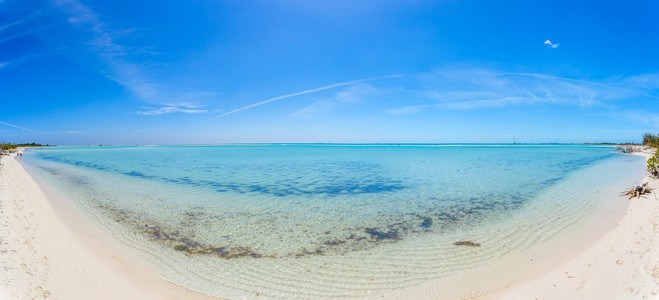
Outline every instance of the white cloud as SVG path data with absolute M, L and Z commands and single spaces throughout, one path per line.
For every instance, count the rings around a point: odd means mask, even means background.
M 25 23 L 30 21 L 42 13 L 40 11 L 36 11 L 26 17 L 19 20 L 8 23 L 7 23 L 0 25 L 0 34 L 4 31 L 11 28 L 15 26 L 18 26 Z M 0 3 L 2 3 L 1 0 Z
M 143 101 L 155 104 L 164 105 L 162 114 L 176 111 L 192 113 L 196 114 L 197 110 L 174 106 L 169 108 L 166 103 L 185 99 L 196 92 L 183 91 L 175 86 L 159 83 L 150 76 L 151 70 L 148 64 L 131 60 L 134 54 L 154 54 L 150 47 L 133 47 L 119 43 L 116 40 L 136 30 L 131 28 L 118 30 L 101 20 L 101 16 L 77 0 L 60 0 L 55 2 L 59 8 L 68 14 L 67 22 L 73 27 L 92 34 L 87 43 L 94 52 L 107 66 L 107 70 L 102 70 L 101 74 L 123 86 Z M 201 99 L 190 99 L 197 102 Z
M 87 43 L 96 53 L 100 57 L 106 61 L 110 68 L 109 72 L 103 74 L 110 79 L 124 86 L 134 93 L 143 100 L 153 102 L 158 96 L 156 85 L 150 82 L 147 78 L 140 65 L 132 63 L 122 57 L 127 55 L 132 49 L 123 45 L 118 44 L 114 40 L 130 30 L 119 31 L 111 28 L 105 23 L 101 21 L 99 16 L 90 8 L 75 0 L 61 0 L 56 2 L 57 6 L 69 14 L 67 22 L 76 28 L 92 33 L 91 40 Z
M 323 113 L 333 110 L 338 104 L 332 100 L 324 99 L 318 99 L 312 104 L 295 112 L 290 114 L 291 117 L 302 119 L 308 119 Z
M 392 78 L 401 77 L 404 75 L 389 75 L 385 76 L 381 76 L 362 79 L 345 82 L 336 83 L 317 88 L 302 91 L 288 94 L 272 98 L 243 107 L 224 113 L 211 119 L 219 118 L 238 112 L 242 111 L 265 104 L 272 102 L 289 98 L 305 94 L 314 93 L 320 91 L 331 89 L 344 86 L 348 86 L 371 81 L 387 78 Z M 346 101 L 350 101 L 347 98 Z
M 57 47 L 59 48 L 54 48 L 43 51 L 35 51 L 24 53 L 18 57 L 8 61 L 0 62 L 0 69 L 10 67 L 14 68 L 20 65 L 51 55 L 55 53 L 64 48 L 65 47 Z
M 2 44 L 15 39 L 20 38 L 27 35 L 30 35 L 37 32 L 45 30 L 53 27 L 53 25 L 45 25 L 47 26 L 43 26 L 30 28 L 26 30 L 20 31 L 10 35 L 6 36 L 5 36 L 1 39 L 0 40 L 0 44 Z
M 160 94 L 157 85 L 150 81 L 146 73 L 141 65 L 130 62 L 125 57 L 135 49 L 116 43 L 115 39 L 133 30 L 117 30 L 113 29 L 105 23 L 101 21 L 100 17 L 90 8 L 75 0 L 61 0 L 56 2 L 57 6 L 69 14 L 67 22 L 76 28 L 92 33 L 91 39 L 88 43 L 98 56 L 105 60 L 110 68 L 108 72 L 102 73 L 108 78 L 120 84 L 136 94 L 139 98 L 148 102 L 158 102 Z
M 631 84 L 638 87 L 650 90 L 654 90 L 659 89 L 659 73 L 648 73 L 650 74 L 645 74 L 628 77 L 624 79 L 624 82 Z
M 627 119 L 635 122 L 640 123 L 651 126 L 654 128 L 659 128 L 659 114 L 649 112 L 645 110 L 628 110 L 623 112 L 623 116 Z
M 42 34 L 40 33 L 56 26 L 52 24 L 42 25 L 38 22 L 33 22 L 43 15 L 40 10 L 35 10 L 26 16 L 21 16 L 21 14 L 8 14 L 6 20 L 1 20 L 6 22 L 0 22 L 0 44 L 4 44 L 25 36 L 32 36 Z M 11 59 L 0 62 L 0 69 L 10 67 L 8 66 L 14 67 L 39 58 L 50 55 L 54 52 L 60 51 L 63 47 L 55 47 L 51 49 L 44 49 L 44 47 L 37 47 L 30 51 L 22 51 L 19 55 L 10 57 Z M 19 17 L 20 19 L 12 21 L 9 20 Z M 5 48 L 10 46 L 1 45 L 0 48 L 5 47 Z
M 548 45 L 550 47 L 555 49 L 555 48 L 559 47 L 559 44 L 555 43 L 553 43 L 549 40 L 547 40 L 542 44 Z
M 146 111 L 138 111 L 138 114 L 147 115 L 158 115 L 174 113 L 178 112 L 183 113 L 193 114 L 200 113 L 204 113 L 208 111 L 200 108 L 204 106 L 199 105 L 195 105 L 188 103 L 179 103 L 177 104 L 165 104 L 165 106 L 158 108 L 146 107 L 142 107 Z
M 409 105 L 411 106 L 407 106 L 398 108 L 394 108 L 386 110 L 387 113 L 394 115 L 400 115 L 415 114 L 425 109 L 430 108 L 436 107 L 436 105 Z
M 585 108 L 610 106 L 613 101 L 628 99 L 641 96 L 646 97 L 656 97 L 650 94 L 645 90 L 632 85 L 623 80 L 595 81 L 580 80 L 530 73 L 509 73 L 478 69 L 470 69 L 460 70 L 450 69 L 431 74 L 426 74 L 414 76 L 414 80 L 419 82 L 409 87 L 398 97 L 403 99 L 409 104 L 404 106 L 391 108 L 385 111 L 391 115 L 414 114 L 429 109 L 454 110 L 465 110 L 503 107 L 517 105 L 553 104 L 558 105 L 573 105 Z M 634 81 L 651 81 L 643 76 L 644 80 L 636 79 Z
M 350 104 L 357 104 L 363 101 L 364 97 L 369 96 L 377 92 L 376 88 L 371 85 L 365 84 L 360 84 L 351 87 L 343 91 L 338 92 L 333 96 L 333 100 L 341 103 Z
M 33 132 L 37 132 L 35 130 L 23 127 L 16 125 L 14 125 L 9 123 L 1 122 L 0 120 L 0 124 L 16 128 L 29 131 Z
M 113 56 L 126 54 L 127 47 L 114 42 L 115 38 L 122 36 L 124 31 L 120 31 L 114 30 L 105 23 L 101 21 L 99 16 L 90 8 L 75 0 L 60 0 L 55 3 L 70 15 L 67 19 L 68 23 L 81 29 L 90 31 L 95 34 L 89 44 L 95 47 L 99 54 L 105 56 Z
M 330 112 L 336 109 L 350 105 L 355 105 L 361 103 L 365 97 L 375 94 L 376 90 L 373 86 L 366 84 L 358 84 L 336 93 L 329 98 L 317 99 L 312 104 L 297 111 L 291 114 L 291 117 L 305 119 L 312 118 L 321 114 Z

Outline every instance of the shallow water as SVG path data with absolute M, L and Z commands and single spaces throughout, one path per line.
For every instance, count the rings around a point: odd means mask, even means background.
M 361 297 L 380 294 L 418 285 L 480 266 L 531 247 L 567 230 L 567 226 L 594 212 L 600 204 L 596 193 L 611 185 L 642 177 L 642 157 L 614 154 L 613 148 L 575 145 L 526 146 L 462 145 L 226 145 L 222 146 L 65 147 L 30 150 L 24 159 L 29 171 L 44 179 L 119 239 L 160 266 L 165 277 L 189 288 L 212 295 L 234 298 L 310 298 Z M 453 245 L 457 241 L 473 241 L 478 247 Z

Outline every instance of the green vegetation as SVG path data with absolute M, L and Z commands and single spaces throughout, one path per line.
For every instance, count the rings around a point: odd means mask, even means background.
M 654 177 L 659 178 L 659 150 L 657 150 L 652 157 L 648 159 L 647 164 L 647 170 L 649 174 L 649 175 Z
M 646 133 L 643 137 L 643 145 L 655 148 L 655 152 L 653 156 L 647 160 L 647 170 L 650 176 L 654 177 L 659 178 L 659 135 L 654 135 L 650 133 Z
M 652 147 L 659 148 L 659 135 L 654 135 L 650 133 L 647 133 L 643 135 L 643 145 L 646 145 Z
M 7 150 L 12 150 L 18 148 L 18 145 L 10 143 L 4 143 L 0 142 L 0 150 L 4 151 Z
M 18 147 L 48 147 L 52 145 L 47 144 L 45 145 L 37 143 L 31 142 L 33 143 L 27 143 L 17 144 Z
M 37 143 L 23 143 L 19 144 L 0 142 L 0 154 L 5 155 L 9 153 L 15 152 L 19 147 L 43 147 L 52 146 L 47 144 L 45 145 Z
M 37 143 L 31 142 L 33 143 L 22 143 L 18 144 L 10 143 L 6 143 L 0 142 L 0 150 L 12 150 L 16 149 L 20 147 L 48 147 L 52 145 L 47 144 L 45 145 Z

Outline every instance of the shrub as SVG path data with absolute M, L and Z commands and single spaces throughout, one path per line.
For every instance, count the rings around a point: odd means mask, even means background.
M 16 149 L 17 147 L 17 145 L 10 143 L 0 143 L 0 150 L 9 150 Z
M 659 178 L 659 150 L 657 150 L 654 155 L 650 158 L 648 159 L 647 164 L 647 170 L 649 174 L 649 175 L 654 177 Z
M 643 145 L 645 145 L 653 147 L 659 147 L 659 136 L 648 133 L 647 133 L 643 135 Z

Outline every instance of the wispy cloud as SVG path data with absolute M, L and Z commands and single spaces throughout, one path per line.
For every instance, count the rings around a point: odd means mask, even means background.
M 4 24 L 0 25 L 0 34 L 4 33 L 2 32 L 9 29 L 13 27 L 24 23 L 29 18 L 25 18 L 20 20 Z
M 27 16 L 15 21 L 7 22 L 9 23 L 0 24 L 0 35 L 2 35 L 7 31 L 11 30 L 16 27 L 18 27 L 23 24 L 27 23 L 33 20 L 42 13 L 41 12 L 41 11 L 36 10 L 38 11 L 33 12 Z
M 0 120 L 0 124 L 8 126 L 15 128 L 24 130 L 34 132 L 36 133 L 36 131 L 32 129 L 27 128 L 12 124 L 7 123 L 5 122 L 1 122 Z
M 0 68 L 10 68 L 8 67 L 14 68 L 23 64 L 28 63 L 41 58 L 46 57 L 65 48 L 66 47 L 58 47 L 42 51 L 38 49 L 34 51 L 26 53 L 19 57 L 6 61 L 0 62 Z
M 9 41 L 33 34 L 40 31 L 44 31 L 45 30 L 53 27 L 53 25 L 47 25 L 43 26 L 32 28 L 14 33 L 10 35 L 3 35 L 0 39 L 0 44 L 3 44 Z
M 91 39 L 87 43 L 96 54 L 107 62 L 109 66 L 109 72 L 102 72 L 105 76 L 127 88 L 141 99 L 150 102 L 157 102 L 159 95 L 157 85 L 150 81 L 140 65 L 131 62 L 125 57 L 135 49 L 116 43 L 116 39 L 132 31 L 132 29 L 116 30 L 101 20 L 100 16 L 88 7 L 75 0 L 60 0 L 55 2 L 58 7 L 68 14 L 66 21 L 74 27 L 91 33 Z
M 498 98 L 475 100 L 470 100 L 453 102 L 449 102 L 436 104 L 416 105 L 407 106 L 399 108 L 393 108 L 386 111 L 388 113 L 394 115 L 414 114 L 426 109 L 460 110 L 482 109 L 489 108 L 497 108 L 517 104 L 526 103 L 530 104 L 535 102 L 532 100 L 519 97 L 501 97 L 503 98 Z
M 176 104 L 166 104 L 165 106 L 157 108 L 149 107 L 141 107 L 146 111 L 139 111 L 138 114 L 147 115 L 158 115 L 169 114 L 178 112 L 191 114 L 204 113 L 208 110 L 200 109 L 199 108 L 203 107 L 203 106 L 186 103 L 180 103 Z
M 297 96 L 316 92 L 325 90 L 367 82 L 387 78 L 392 78 L 401 77 L 404 75 L 389 75 L 385 76 L 381 76 L 362 79 L 345 82 L 336 83 L 317 88 L 302 91 L 288 94 L 272 98 L 243 107 L 227 112 L 210 119 L 220 118 L 229 115 L 252 108 L 272 102 L 289 98 Z
M 623 79 L 624 82 L 638 87 L 650 90 L 655 90 L 659 89 L 659 73 L 650 73 L 648 74 L 644 74 L 633 76 L 628 77 Z
M 48 30 L 56 27 L 51 21 L 50 23 L 42 21 L 43 14 L 40 9 L 36 9 L 27 16 L 17 13 L 16 14 L 10 13 L 4 16 L 11 16 L 0 22 L 0 48 L 9 48 L 13 47 L 12 42 L 20 38 L 42 35 L 47 35 Z M 4 60 L 0 62 L 0 69 L 17 66 L 52 54 L 64 48 L 60 46 L 47 49 L 43 44 L 34 49 L 21 51 L 17 53 L 10 54 L 11 51 L 6 53 L 3 58 Z
M 328 98 L 318 99 L 310 105 L 302 109 L 291 114 L 292 117 L 306 119 L 311 118 L 320 114 L 328 112 L 342 106 L 358 104 L 362 102 L 364 97 L 372 95 L 376 92 L 376 88 L 370 85 L 361 83 L 354 86 L 351 86 L 342 91 L 336 93 L 332 96 Z
M 88 7 L 75 0 L 58 0 L 55 4 L 70 15 L 66 21 L 70 24 L 81 29 L 87 30 L 94 33 L 93 37 L 89 44 L 93 46 L 98 53 L 104 56 L 109 57 L 121 56 L 127 54 L 128 48 L 113 41 L 128 32 L 132 31 L 132 29 L 124 30 L 116 30 L 107 25 L 106 23 L 102 22 L 100 16 Z
M 648 125 L 654 128 L 659 128 L 659 114 L 647 111 L 648 110 L 628 110 L 622 112 L 623 117 L 631 121 Z
M 549 40 L 546 40 L 543 44 L 547 45 L 551 48 L 555 49 L 555 48 L 559 47 L 559 44 L 557 43 L 553 43 Z
M 64 133 L 71 134 L 80 134 L 83 132 L 79 131 L 73 130 L 67 130 L 69 131 L 64 131 Z
M 177 111 L 188 112 L 193 110 L 175 106 L 169 107 L 165 104 L 184 99 L 196 92 L 182 91 L 179 87 L 160 83 L 151 76 L 152 72 L 148 64 L 142 61 L 135 62 L 136 55 L 155 54 L 148 46 L 133 47 L 117 42 L 119 38 L 124 37 L 134 32 L 134 28 L 117 29 L 102 20 L 101 16 L 77 0 L 60 0 L 55 2 L 59 8 L 68 14 L 67 22 L 73 27 L 91 34 L 87 43 L 96 55 L 102 59 L 108 67 L 100 72 L 108 78 L 120 84 L 129 90 L 141 100 L 155 104 L 166 105 L 162 109 L 160 114 Z
M 645 90 L 630 84 L 624 80 L 594 81 L 581 80 L 529 73 L 510 73 L 476 69 L 474 70 L 445 70 L 432 74 L 417 76 L 423 84 L 407 89 L 405 93 L 408 105 L 389 109 L 385 112 L 396 115 L 417 113 L 426 109 L 463 110 L 493 108 L 515 105 L 530 105 L 543 103 L 561 105 L 577 105 L 585 108 L 597 106 L 602 107 L 614 101 L 643 96 L 647 97 L 656 98 Z

